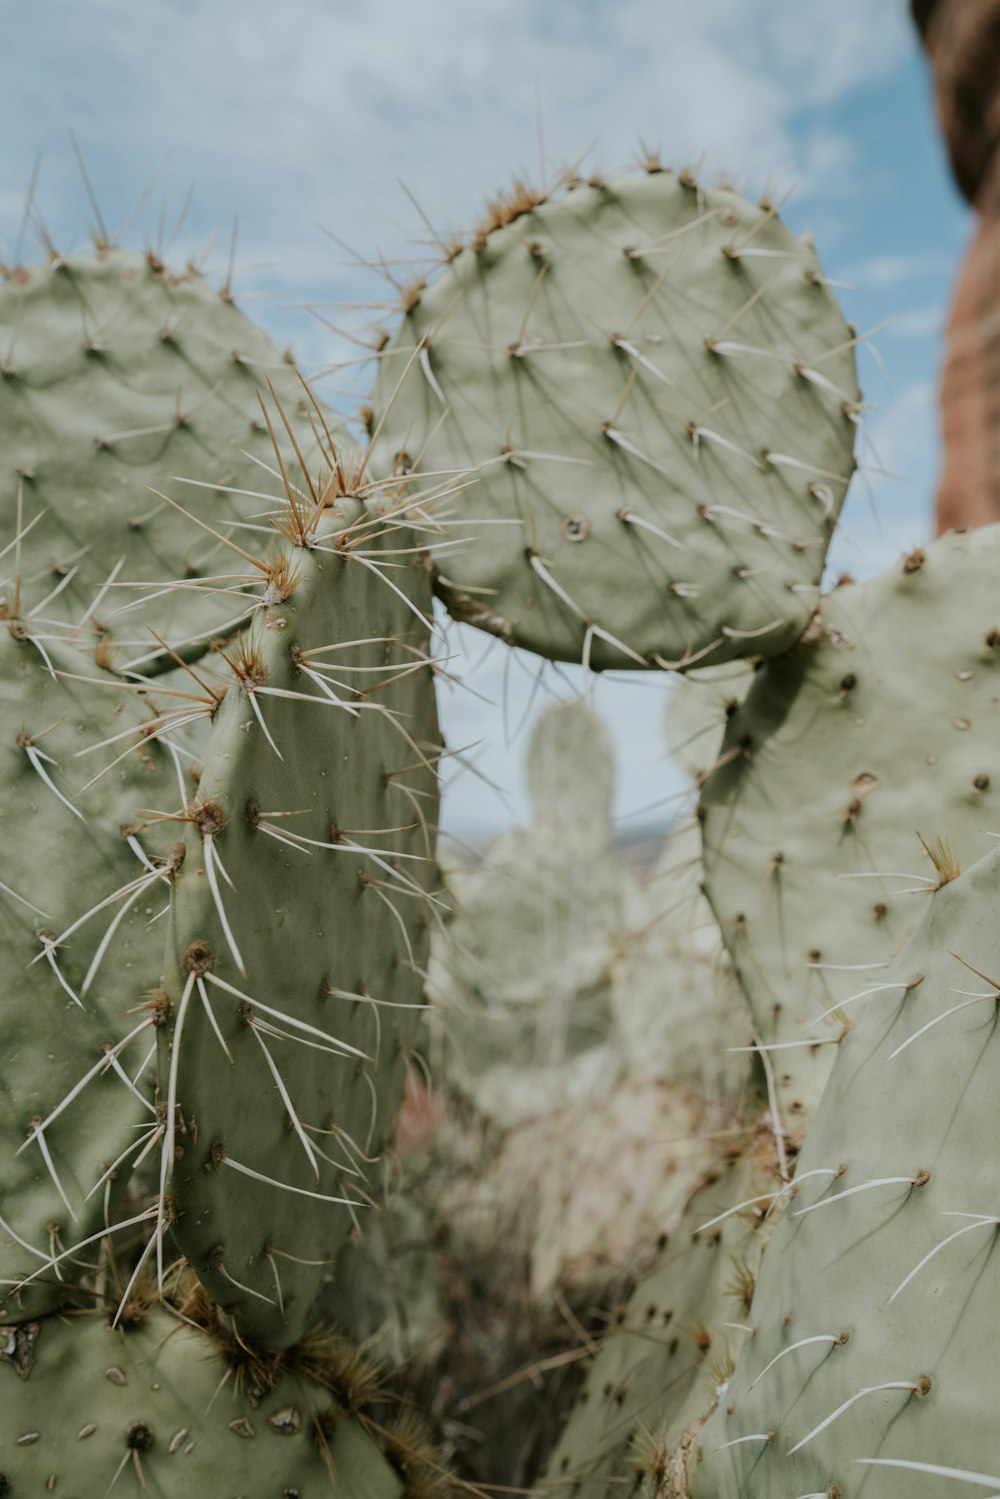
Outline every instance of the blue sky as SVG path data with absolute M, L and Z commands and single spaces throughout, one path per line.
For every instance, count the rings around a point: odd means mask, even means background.
M 41 152 L 39 198 L 49 230 L 59 247 L 85 242 L 92 219 L 67 136 L 76 131 L 108 226 L 118 225 L 166 156 L 166 165 L 129 237 L 139 245 L 171 231 L 193 181 L 194 197 L 169 252 L 177 261 L 208 249 L 208 270 L 224 280 L 233 218 L 240 219 L 235 290 L 242 306 L 315 372 L 344 357 L 346 345 L 302 306 L 384 299 L 386 289 L 336 248 L 317 226 L 325 225 L 366 255 L 417 256 L 423 229 L 400 179 L 439 224 L 468 225 L 489 193 L 517 172 L 538 173 L 581 155 L 604 170 L 629 163 L 641 138 L 676 166 L 704 157 L 706 172 L 723 171 L 757 191 L 768 179 L 796 188 L 785 215 L 795 230 L 812 229 L 827 273 L 852 284 L 842 295 L 847 315 L 866 329 L 893 318 L 874 338 L 884 368 L 863 351 L 861 369 L 875 451 L 894 479 L 876 475 L 852 488 L 830 566 L 866 577 L 929 537 L 938 448 L 935 400 L 945 318 L 970 219 L 950 182 L 934 123 L 926 71 L 901 0 L 595 0 L 287 0 L 280 7 L 244 0 L 36 0 L 7 8 L 0 78 L 4 108 L 0 162 L 0 243 L 13 245 L 36 152 Z M 442 695 L 444 726 L 453 746 L 478 741 L 477 765 L 509 793 L 505 802 L 468 772 L 455 775 L 446 793 L 445 823 L 465 837 L 496 831 L 524 812 L 520 770 L 525 725 L 543 702 L 588 688 L 577 673 L 539 669 L 533 658 L 505 658 L 485 637 L 453 632 L 468 682 L 491 703 L 458 688 Z M 641 674 L 588 684 L 618 743 L 621 827 L 668 820 L 669 806 L 641 815 L 681 784 L 666 758 L 663 718 L 669 682 Z M 352 407 L 341 373 L 319 385 L 333 405 Z M 328 310 L 342 325 L 368 315 Z

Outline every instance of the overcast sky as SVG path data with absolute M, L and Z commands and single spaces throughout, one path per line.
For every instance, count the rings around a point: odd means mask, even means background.
M 522 0 L 283 0 L 33 0 L 6 8 L 0 80 L 4 104 L 0 161 L 0 241 L 14 242 L 35 154 L 42 153 L 39 199 L 58 245 L 85 242 L 92 218 L 67 139 L 77 133 L 108 226 L 116 226 L 166 157 L 166 166 L 131 235 L 137 245 L 171 232 L 193 181 L 194 197 L 169 252 L 179 261 L 213 243 L 208 268 L 224 280 L 233 218 L 240 220 L 235 288 L 240 304 L 316 372 L 343 354 L 343 345 L 301 305 L 370 301 L 386 291 L 322 235 L 324 225 L 368 256 L 414 257 L 426 232 L 400 181 L 438 224 L 469 225 L 487 195 L 517 172 L 537 176 L 588 151 L 587 163 L 607 170 L 634 160 L 640 139 L 677 166 L 699 159 L 758 190 L 769 178 L 796 189 L 785 216 L 796 230 L 813 228 L 827 273 L 850 282 L 844 310 L 864 328 L 894 318 L 875 338 L 885 373 L 864 353 L 861 371 L 878 457 L 898 477 L 854 485 L 831 566 L 867 576 L 928 537 L 937 455 L 935 396 L 944 320 L 969 221 L 949 180 L 934 126 L 925 70 L 901 0 Z M 478 765 L 511 794 L 509 805 L 465 772 L 447 789 L 445 821 L 464 837 L 497 830 L 523 811 L 520 775 L 524 728 L 515 739 L 538 671 L 533 658 L 505 659 L 498 645 L 468 679 L 491 703 L 456 689 L 441 704 L 450 743 L 480 742 Z M 664 680 L 625 677 L 597 682 L 594 696 L 620 747 L 618 807 L 624 829 L 669 819 L 670 807 L 633 815 L 675 791 L 679 779 L 664 757 Z M 531 708 L 580 688 L 580 678 L 546 670 Z M 331 404 L 351 408 L 340 374 L 320 385 Z M 476 635 L 467 646 L 466 674 L 490 641 Z

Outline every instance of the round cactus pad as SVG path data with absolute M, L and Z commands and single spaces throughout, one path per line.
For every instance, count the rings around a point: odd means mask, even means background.
M 67 257 L 0 277 L 0 516 L 6 538 L 20 525 L 22 571 L 54 592 L 43 614 L 75 624 L 83 617 L 122 644 L 122 660 L 139 663 L 161 651 L 152 629 L 189 657 L 207 650 L 211 638 L 247 615 L 251 603 L 241 592 L 254 569 L 241 565 L 218 537 L 241 540 L 241 527 L 265 509 L 275 457 L 257 396 L 272 381 L 290 412 L 306 397 L 294 370 L 260 329 L 192 269 L 173 273 L 154 257 L 106 249 Z M 217 534 L 193 526 L 169 501 L 195 514 Z
M 9 1321 L 31 1318 L 75 1298 L 81 1282 L 93 1284 L 103 1230 L 118 1221 L 132 1164 L 154 1146 L 157 1124 L 152 1083 L 157 990 L 162 966 L 162 926 L 148 924 L 163 913 L 183 851 L 175 827 L 149 823 L 141 809 L 177 800 L 179 760 L 154 731 L 178 699 L 117 676 L 68 643 L 48 639 L 43 646 L 0 630 L 0 700 L 4 765 L 0 810 L 6 858 L 0 891 L 5 1026 L 0 1107 L 0 1314 Z
M 632 178 L 572 186 L 551 197 L 498 205 L 490 224 L 425 287 L 407 296 L 404 320 L 380 357 L 375 399 L 376 460 L 386 470 L 460 471 L 468 487 L 456 499 L 447 545 L 430 546 L 440 594 L 455 615 L 548 657 L 608 666 L 688 665 L 783 651 L 801 631 L 815 604 L 825 553 L 851 475 L 858 396 L 852 337 L 810 246 L 789 233 L 772 207 L 752 205 L 730 190 L 703 188 L 685 174 L 658 171 Z

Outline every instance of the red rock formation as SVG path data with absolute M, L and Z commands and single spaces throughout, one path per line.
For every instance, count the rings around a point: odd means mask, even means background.
M 938 530 L 979 525 L 1000 520 L 1000 149 L 1000 0 L 912 0 L 912 10 L 930 59 L 938 111 L 956 181 L 978 214 L 978 228 L 961 272 L 951 316 L 941 391 L 941 414 L 945 459 L 937 500 Z

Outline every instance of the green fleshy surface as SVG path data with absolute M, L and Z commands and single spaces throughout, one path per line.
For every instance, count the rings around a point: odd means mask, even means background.
M 525 1044 L 511 1060 L 532 1058 L 536 1028 L 540 1033 L 536 1057 L 561 1058 L 561 1036 L 579 1032 L 570 1049 L 599 1041 L 605 1012 L 607 973 L 619 935 L 626 926 L 629 904 L 637 895 L 634 878 L 610 851 L 555 846 L 549 830 L 541 826 L 512 832 L 495 841 L 483 866 L 451 880 L 460 913 L 452 924 L 448 960 L 454 978 L 470 1005 L 491 1012 L 476 1021 L 505 1034 L 508 1015 L 515 1031 L 524 1031 Z M 595 991 L 594 1004 L 574 1001 L 587 991 Z M 559 996 L 569 1008 L 561 1018 L 554 1013 Z M 546 1016 L 545 1000 L 553 1001 Z
M 207 843 L 197 825 L 187 829 L 188 856 L 176 884 L 166 959 L 171 1021 L 160 1033 L 160 1096 L 167 1096 L 191 944 L 207 943 L 212 974 L 254 1003 L 254 1023 L 244 1023 L 241 998 L 205 979 L 206 999 L 232 1058 L 230 1062 L 197 991 L 190 992 L 176 1067 L 176 1155 L 168 1191 L 177 1215 L 172 1234 L 214 1299 L 235 1314 L 242 1335 L 281 1347 L 300 1337 L 318 1286 L 353 1224 L 368 1214 L 373 1165 L 391 1132 L 420 1025 L 431 907 L 425 895 L 437 881 L 430 830 L 436 823 L 436 777 L 419 756 L 435 758 L 439 744 L 431 671 L 425 668 L 398 675 L 430 641 L 427 628 L 368 566 L 321 544 L 316 550 L 288 549 L 300 580 L 287 603 L 266 608 L 252 637 L 261 677 L 255 700 L 275 747 L 269 744 L 245 690 L 234 684 L 216 715 L 197 801 L 218 807 L 225 822 L 216 849 L 235 889 L 218 876 L 223 906 L 246 971 L 242 973 L 225 934 L 206 872 Z M 311 660 L 338 668 L 325 680 L 348 707 L 336 706 L 297 664 L 297 653 L 332 644 L 346 648 Z M 310 1142 L 333 1159 L 317 1156 L 314 1172 L 259 1042 L 264 1041 Z M 403 569 L 389 574 L 427 614 L 431 603 L 425 572 Z M 382 858 L 350 849 L 291 846 L 264 832 L 264 823 L 285 839 L 343 837 Z M 291 1032 L 322 1047 L 343 1043 L 356 1052 L 344 1057 L 289 1038 Z M 282 1185 L 261 1184 L 229 1165 L 233 1161 Z M 387 544 L 406 547 L 408 531 L 396 527 Z M 367 703 L 353 702 L 353 686 L 368 691 Z M 378 667 L 375 675 L 351 675 L 355 667 Z M 255 1030 L 257 1020 L 285 1034 Z M 306 697 L 270 696 L 270 688 Z
M 254 573 L 222 544 L 147 491 L 157 489 L 238 543 L 253 537 L 230 526 L 261 512 L 261 500 L 225 493 L 221 486 L 267 492 L 274 486 L 259 464 L 274 468 L 273 453 L 256 395 L 272 379 L 290 415 L 304 396 L 293 370 L 261 331 L 192 269 L 174 273 L 137 254 L 111 249 L 68 256 L 0 279 L 0 447 L 5 455 L 0 480 L 0 511 L 5 536 L 13 534 L 20 488 L 25 523 L 46 512 L 23 539 L 23 575 L 60 581 L 56 568 L 76 567 L 75 576 L 46 613 L 76 622 L 120 560 L 116 585 Z M 159 595 L 115 586 L 98 607 L 96 619 L 121 646 L 120 660 L 139 660 L 159 650 L 150 627 L 191 656 L 203 653 L 213 633 L 222 633 L 247 607 L 237 595 L 187 587 Z M 141 599 L 141 609 L 116 612 Z
M 526 755 L 526 774 L 532 802 L 532 823 L 493 840 L 477 867 L 457 865 L 449 872 L 449 890 L 456 913 L 443 938 L 435 938 L 433 980 L 446 1015 L 457 1084 L 468 1090 L 477 1107 L 492 1115 L 497 1102 L 502 1123 L 513 1122 L 501 1096 L 520 1090 L 528 1104 L 554 1104 L 563 1064 L 606 1039 L 610 1023 L 609 990 L 611 964 L 639 900 L 638 881 L 611 849 L 611 808 L 614 774 L 613 753 L 608 733 L 598 716 L 580 700 L 552 706 L 536 721 Z M 483 1088 L 496 1073 L 497 1086 Z
M 413 1362 L 419 1367 L 446 1335 L 447 1321 L 441 1259 L 437 1251 L 435 1230 L 409 1176 L 406 1162 L 384 1185 L 384 1199 L 376 1217 L 364 1221 L 361 1233 L 352 1233 L 338 1255 L 335 1269 L 320 1293 L 321 1312 L 363 1344 L 372 1339 L 381 1357 L 388 1358 L 394 1369 L 407 1369 Z
M 865 1467 L 861 1461 L 911 1462 L 988 1474 L 998 1472 L 995 1327 L 1000 1281 L 995 1222 L 974 1226 L 971 1214 L 996 1215 L 997 1091 L 1000 1084 L 995 977 L 1000 970 L 996 914 L 1000 890 L 1000 854 L 994 851 L 933 896 L 918 930 L 884 975 L 901 986 L 891 996 L 858 1010 L 856 1025 L 843 1042 L 797 1170 L 802 1187 L 768 1247 L 750 1314 L 759 1334 L 743 1351 L 728 1391 L 732 1414 L 720 1411 L 702 1432 L 703 1459 L 691 1469 L 694 1499 L 722 1499 L 737 1493 L 767 1499 L 815 1491 L 898 1499 L 950 1494 L 968 1486 L 942 1475 L 893 1466 Z M 820 1425 L 861 1390 L 892 1382 L 916 1382 L 926 1374 L 930 1391 L 894 1390 L 865 1395 L 819 1432 Z M 841 1333 L 851 1333 L 842 1346 L 821 1342 L 790 1351 L 762 1377 L 767 1364 L 801 1338 Z M 892 1177 L 911 1178 L 930 1172 L 923 1186 L 898 1183 L 853 1190 Z M 943 1019 L 968 990 L 987 997 Z M 738 1439 L 774 1430 L 773 1443 Z M 841 1176 L 805 1176 L 844 1164 Z M 970 1228 L 944 1248 L 948 1236 Z
M 539 822 L 496 838 L 479 867 L 450 871 L 449 891 L 457 910 L 445 937 L 435 936 L 434 981 L 453 1048 L 454 1081 L 480 1105 L 490 1107 L 479 1086 L 488 1070 L 538 1071 L 539 1085 L 548 1097 L 554 1084 L 541 1081 L 550 1067 L 559 1067 L 606 1040 L 611 1022 L 611 971 L 623 934 L 629 930 L 641 895 L 635 877 L 606 844 L 597 844 L 591 827 L 578 836 L 566 825 Z
M 770 1227 L 751 1214 L 734 1215 L 703 1235 L 696 1231 L 729 1206 L 775 1189 L 775 1177 L 747 1158 L 718 1173 L 692 1197 L 675 1233 L 658 1249 L 589 1369 L 586 1382 L 537 1488 L 540 1496 L 579 1483 L 588 1494 L 612 1496 L 654 1474 L 651 1455 L 674 1444 L 688 1426 L 703 1419 L 725 1393 L 725 1383 L 749 1324 L 741 1287 L 755 1273 Z
M 83 1002 L 76 1004 L 40 952 L 39 932 L 60 935 L 90 908 L 147 872 L 121 834 L 121 825 L 142 823 L 140 809 L 177 801 L 176 769 L 165 746 L 141 735 L 157 708 L 171 708 L 177 700 L 121 689 L 122 681 L 81 651 L 49 639 L 44 648 L 59 677 L 50 674 L 36 645 L 1 631 L 0 636 L 0 691 L 4 725 L 0 787 L 0 822 L 7 858 L 0 895 L 5 1017 L 0 1114 L 0 1310 L 7 1318 L 31 1318 L 72 1297 L 99 1255 L 96 1242 L 56 1268 L 45 1266 L 44 1255 L 59 1254 L 118 1219 L 130 1168 L 124 1163 L 106 1186 L 88 1197 L 104 1172 L 137 1137 L 135 1125 L 153 1125 L 152 1058 L 137 1088 L 151 1103 L 146 1110 L 110 1068 L 95 1077 L 44 1133 L 56 1173 L 75 1214 L 75 1221 L 60 1197 L 38 1143 L 22 1148 L 33 1119 L 45 1119 L 101 1056 L 104 1045 L 122 1040 L 144 1017 L 129 1013 L 159 984 L 163 927 L 147 925 L 169 899 L 169 883 L 156 882 L 95 914 L 60 946 L 54 957 L 67 984 Z M 17 740 L 22 731 L 37 738 L 36 750 L 53 758 L 41 766 L 82 815 L 78 818 L 43 781 Z M 170 856 L 177 830 L 162 825 L 141 828 L 137 841 L 152 859 Z M 149 1027 L 120 1054 L 121 1067 L 135 1077 L 154 1037 Z M 86 975 L 106 931 L 122 910 L 126 911 L 85 994 Z M 127 737 L 92 754 L 80 753 L 114 733 Z M 83 785 L 125 750 L 124 758 L 88 788 Z M 17 1282 L 40 1271 L 39 1278 L 18 1292 Z
M 739 661 L 701 669 L 696 668 L 675 679 L 666 714 L 667 741 L 673 758 L 698 782 L 711 770 L 718 755 L 728 716 L 744 698 L 754 678 L 754 666 L 749 662 Z
M 412 304 L 380 363 L 374 399 L 381 469 L 469 470 L 452 531 L 476 538 L 467 548 L 434 551 L 440 594 L 456 616 L 554 659 L 589 659 L 596 667 L 718 661 L 783 651 L 803 629 L 816 602 L 825 553 L 853 468 L 854 425 L 845 410 L 858 400 L 851 336 L 810 246 L 792 236 L 776 216 L 727 190 L 696 187 L 668 171 L 592 185 L 576 184 L 461 250 Z
M 918 840 L 945 838 L 963 863 L 985 853 L 1000 781 L 1000 659 L 995 579 L 1000 556 L 1000 526 L 934 542 L 919 568 L 900 563 L 873 581 L 839 587 L 824 600 L 813 644 L 804 644 L 781 660 L 764 664 L 728 725 L 717 771 L 704 786 L 702 802 L 706 890 L 750 1005 L 760 1042 L 784 1048 L 771 1054 L 780 1111 L 792 1128 L 813 1112 L 834 1061 L 841 1024 L 872 1008 L 887 1013 L 894 1001 L 890 992 L 873 993 L 820 1020 L 825 1012 L 886 979 L 880 970 L 919 922 L 936 875 Z
M 611 841 L 611 821 L 615 774 L 613 745 L 607 726 L 582 700 L 572 700 L 551 706 L 536 720 L 527 750 L 525 768 L 534 822 L 550 828 L 552 838 L 572 839 L 578 846 L 591 841 L 595 848 L 606 847 Z
M 313 1417 L 334 1405 L 327 1389 L 286 1373 L 273 1391 L 261 1397 L 235 1378 L 208 1337 L 164 1311 L 153 1310 L 142 1326 L 124 1333 L 111 1331 L 99 1315 L 47 1319 L 34 1327 L 27 1377 L 9 1359 L 0 1371 L 0 1474 L 14 1499 L 54 1491 L 63 1499 L 94 1499 L 112 1489 L 124 1498 L 175 1499 L 211 1495 L 213 1499 L 306 1499 L 333 1492 L 347 1499 L 399 1499 L 403 1483 L 356 1421 L 341 1413 L 335 1432 L 327 1438 L 330 1466 L 321 1457 L 313 1434 Z
M 644 885 L 639 910 L 612 967 L 612 1008 L 616 1035 L 624 1053 L 626 1072 L 632 1078 L 656 1077 L 692 1088 L 708 1100 L 730 1102 L 745 1075 L 745 1059 L 726 1052 L 746 1020 L 746 1005 L 720 937 L 715 918 L 703 894 L 700 832 L 691 820 L 672 830 Z

